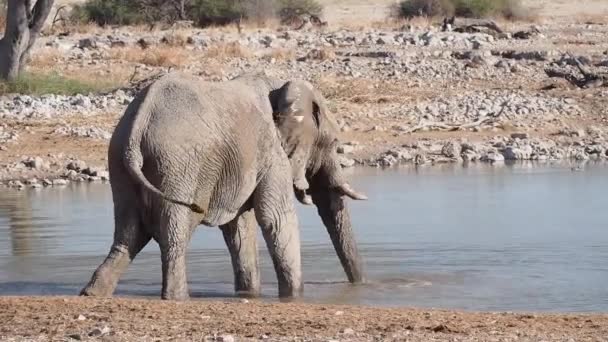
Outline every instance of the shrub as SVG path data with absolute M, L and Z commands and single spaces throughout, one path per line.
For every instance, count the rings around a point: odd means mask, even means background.
M 73 79 L 66 78 L 57 74 L 34 74 L 24 73 L 13 81 L 0 81 L 0 94 L 14 93 L 40 95 L 47 94 L 57 94 L 66 95 L 87 94 L 93 92 L 107 90 L 108 85 L 96 83 L 88 83 Z
M 278 6 L 280 11 L 278 11 L 281 21 L 285 22 L 290 21 L 300 16 L 304 15 L 308 15 L 321 16 L 323 10 L 323 6 L 316 0 L 279 0 Z
M 84 5 L 75 5 L 70 16 L 71 20 L 78 22 L 93 22 L 101 26 L 110 25 L 130 25 L 143 23 L 145 18 L 143 14 L 138 9 L 138 7 L 134 1 L 108 0 L 88 0 Z
M 244 9 L 240 1 L 236 0 L 195 0 L 194 9 L 190 15 L 199 26 L 207 26 L 216 24 L 223 25 L 234 22 L 244 17 Z
M 313 15 L 320 16 L 323 8 L 317 0 L 88 0 L 82 5 L 75 5 L 70 15 L 72 22 L 93 22 L 99 25 L 118 25 L 149 24 L 160 22 L 172 22 L 179 19 L 192 20 L 199 26 L 222 25 L 233 23 L 242 19 L 246 19 L 258 23 L 264 23 L 278 14 L 282 20 L 289 20 L 302 15 Z
M 455 11 L 453 0 L 407 0 L 399 3 L 397 9 L 397 16 L 400 17 L 409 19 L 414 17 L 423 16 L 452 16 Z
M 397 6 L 396 11 L 397 16 L 403 18 L 410 18 L 418 16 L 448 16 L 455 15 L 464 17 L 479 18 L 483 18 L 493 16 L 502 16 L 508 19 L 517 19 L 525 16 L 525 10 L 520 0 L 403 0 Z

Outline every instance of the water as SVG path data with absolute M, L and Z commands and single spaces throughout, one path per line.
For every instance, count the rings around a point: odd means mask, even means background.
M 357 286 L 348 284 L 325 230 L 313 207 L 298 206 L 302 234 L 305 301 L 388 306 L 412 306 L 480 310 L 608 312 L 608 212 L 606 196 L 608 189 L 608 167 L 604 165 L 586 165 L 582 172 L 573 172 L 568 165 L 533 166 L 526 163 L 507 166 L 470 166 L 448 165 L 440 167 L 406 168 L 386 170 L 357 169 L 350 175 L 355 186 L 369 194 L 370 201 L 350 203 L 355 232 L 364 259 L 368 284 Z M 76 295 L 106 254 L 111 243 L 113 230 L 111 193 L 108 185 L 92 184 L 55 189 L 15 191 L 0 188 L 0 295 Z M 233 297 L 233 282 L 230 261 L 219 229 L 201 227 L 196 232 L 189 249 L 188 266 L 190 288 L 194 297 Z M 161 284 L 159 251 L 156 243 L 150 242 L 121 279 L 115 295 L 159 297 Z M 265 246 L 261 244 L 263 295 L 267 300 L 276 300 L 276 281 Z

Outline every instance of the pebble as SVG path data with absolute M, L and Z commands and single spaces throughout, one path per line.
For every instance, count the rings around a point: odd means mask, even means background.
M 235 340 L 234 336 L 230 335 L 221 335 L 216 338 L 216 341 L 223 342 L 234 342 Z

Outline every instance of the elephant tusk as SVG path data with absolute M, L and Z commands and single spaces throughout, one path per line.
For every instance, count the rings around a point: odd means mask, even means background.
M 355 200 L 367 200 L 368 198 L 365 194 L 357 192 L 358 191 L 353 190 L 349 183 L 345 183 L 337 187 L 339 191 L 342 195 L 345 195 Z

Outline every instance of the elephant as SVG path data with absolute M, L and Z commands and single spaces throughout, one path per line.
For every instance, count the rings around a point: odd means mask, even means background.
M 293 201 L 293 168 L 285 149 L 287 137 L 279 133 L 271 113 L 282 110 L 279 104 L 295 102 L 285 101 L 279 80 L 258 75 L 238 77 L 226 82 L 207 82 L 183 73 L 175 72 L 161 78 L 144 88 L 127 107 L 112 135 L 108 151 L 108 163 L 114 207 L 114 240 L 107 256 L 94 272 L 89 282 L 81 291 L 82 296 L 111 296 L 121 275 L 138 253 L 152 238 L 159 244 L 162 264 L 162 299 L 183 300 L 189 298 L 185 262 L 187 245 L 195 227 L 200 224 L 220 227 L 231 255 L 235 276 L 235 290 L 254 294 L 259 291 L 255 234 L 256 222 L 260 226 L 277 275 L 279 297 L 299 297 L 303 290 L 298 222 Z M 287 88 L 302 87 L 303 99 L 313 102 L 318 123 L 306 165 L 306 179 L 310 181 L 309 194 L 328 230 L 350 282 L 362 281 L 360 262 L 350 223 L 350 218 L 343 196 L 366 200 L 365 195 L 356 192 L 343 178 L 336 152 L 336 128 L 326 111 L 322 96 L 308 84 L 294 83 Z
M 273 117 L 282 140 L 283 148 L 287 154 L 291 164 L 296 198 L 305 205 L 313 205 L 312 198 L 306 191 L 310 188 L 306 176 L 308 162 L 312 162 L 310 157 L 316 134 L 319 128 L 319 122 L 320 109 L 312 99 L 314 88 L 307 82 L 296 80 L 287 82 L 278 90 L 276 106 L 273 110 Z

